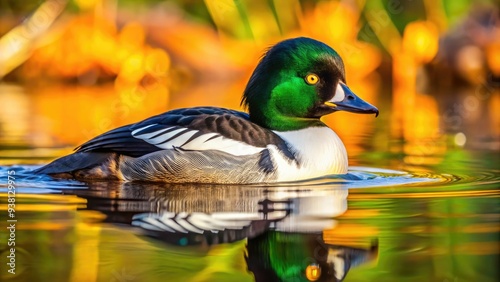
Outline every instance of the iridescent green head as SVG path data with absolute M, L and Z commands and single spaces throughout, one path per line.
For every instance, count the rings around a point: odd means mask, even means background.
M 323 116 L 341 110 L 359 113 L 373 113 L 378 114 L 378 109 L 360 99 L 346 86 L 345 73 L 343 62 L 337 52 L 324 43 L 308 38 L 300 37 L 280 42 L 269 49 L 265 54 L 254 71 L 248 83 L 243 96 L 242 105 L 247 106 L 252 121 L 269 129 L 281 131 L 296 130 L 312 126 L 325 126 L 319 119 Z

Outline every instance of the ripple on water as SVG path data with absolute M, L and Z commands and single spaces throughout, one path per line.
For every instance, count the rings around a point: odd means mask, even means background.
M 14 177 L 15 181 L 16 192 L 21 193 L 53 193 L 61 191 L 65 189 L 84 189 L 88 187 L 85 183 L 74 180 L 61 180 L 55 179 L 47 175 L 37 175 L 30 172 L 40 166 L 27 166 L 29 165 L 21 166 L 15 165 L 13 166 L 0 166 L 0 179 L 6 179 L 9 174 L 9 171 L 14 171 L 14 174 L 10 174 Z M 0 192 L 7 192 L 7 181 L 2 181 L 0 184 Z
M 411 187 L 461 185 L 500 183 L 500 176 L 494 171 L 483 171 L 473 176 L 469 175 L 440 174 L 426 173 L 421 172 L 415 173 L 387 169 L 364 167 L 350 167 L 349 173 L 345 175 L 333 175 L 315 179 L 303 181 L 268 185 L 263 185 L 268 188 L 274 187 L 303 186 L 312 186 L 325 189 L 337 189 L 372 188 L 389 187 L 394 188 L 400 186 Z M 6 179 L 8 171 L 15 171 L 16 181 L 16 188 L 19 188 L 18 192 L 31 193 L 56 193 L 71 189 L 85 189 L 89 186 L 83 182 L 72 180 L 64 180 L 54 179 L 46 175 L 35 175 L 30 172 L 39 166 L 23 165 L 25 166 L 0 166 L 0 179 Z M 5 183 L 0 183 L 0 192 L 5 192 L 7 188 Z M 261 187 L 262 185 L 252 185 Z

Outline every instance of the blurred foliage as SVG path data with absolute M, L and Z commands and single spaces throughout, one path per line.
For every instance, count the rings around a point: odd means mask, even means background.
M 120 7 L 146 9 L 154 7 L 160 4 L 167 4 L 174 6 L 188 14 L 191 18 L 196 19 L 202 22 L 213 24 L 213 20 L 205 4 L 206 1 L 198 0 L 144 0 L 140 1 L 130 0 L 115 0 Z M 382 0 L 383 7 L 388 11 L 395 11 L 389 13 L 390 18 L 395 24 L 399 31 L 402 33 L 406 25 L 413 21 L 426 18 L 427 14 L 424 0 Z M 454 24 L 470 11 L 471 6 L 482 6 L 499 5 L 495 0 L 438 0 L 440 1 L 432 1 L 445 12 L 446 19 L 452 24 Z M 36 9 L 43 1 L 39 0 L 25 0 L 21 1 L 13 0 L 0 0 L 0 14 L 11 15 L 25 16 Z M 68 5 L 69 10 L 75 12 L 81 11 L 81 3 L 90 3 L 98 1 L 78 0 L 71 0 Z M 326 0 L 300 0 L 301 10 L 307 10 Z M 272 9 L 277 21 L 276 11 L 283 8 L 275 4 L 278 1 L 268 0 L 252 2 L 263 2 L 267 8 Z M 360 6 L 364 6 L 363 15 L 372 11 L 370 2 L 374 0 L 353 0 Z M 221 0 L 222 3 L 243 3 L 248 2 L 244 0 Z M 366 24 L 367 19 L 364 15 L 361 19 L 363 25 Z
M 372 121 L 360 116 L 356 128 L 350 127 L 349 118 L 340 115 L 324 117 L 324 121 L 342 136 L 375 135 L 377 150 L 387 150 L 387 123 L 391 138 L 401 138 L 409 143 L 400 148 L 407 156 L 405 162 L 415 164 L 423 162 L 440 163 L 447 150 L 447 140 L 442 132 L 455 134 L 454 145 L 464 146 L 472 136 L 484 136 L 493 140 L 487 147 L 498 148 L 500 99 L 497 91 L 500 74 L 500 22 L 497 3 L 493 0 L 269 0 L 173 0 L 169 1 L 95 0 L 59 0 L 29 1 L 0 1 L 0 76 L 4 80 L 24 83 L 33 97 L 47 95 L 53 98 L 49 103 L 40 98 L 34 107 L 40 116 L 35 125 L 22 127 L 22 132 L 52 129 L 54 137 L 34 138 L 37 145 L 51 145 L 54 139 L 75 144 L 91 137 L 89 132 L 98 133 L 141 117 L 145 117 L 167 108 L 209 105 L 237 108 L 247 79 L 265 49 L 283 38 L 302 36 L 315 38 L 333 47 L 343 57 L 349 87 L 371 103 L 390 108 L 390 116 L 373 129 Z M 101 106 L 106 110 L 112 103 L 113 111 L 100 110 L 88 121 L 76 122 L 86 134 L 69 138 L 60 116 L 54 113 L 67 93 L 47 94 L 62 89 L 75 95 L 86 91 L 63 86 L 36 88 L 40 85 L 61 84 L 87 87 L 88 96 L 100 95 L 108 104 Z M 351 137 L 344 140 L 350 152 L 359 152 L 364 149 Z M 149 108 L 140 107 L 140 103 L 154 105 L 157 98 L 164 96 L 166 101 Z M 453 87 L 464 87 L 464 95 L 449 92 Z M 82 95 L 74 99 L 86 105 L 90 102 Z M 63 12 L 54 11 L 58 4 Z M 1 99 L 15 101 L 6 95 Z M 480 119 L 482 127 L 474 126 Z M 445 96 L 453 96 L 452 103 Z
M 7 15 L 7 14 L 14 15 L 24 15 L 34 10 L 39 6 L 40 2 L 39 0 L 27 0 L 23 1 L 11 0 L 0 0 L 0 14 Z

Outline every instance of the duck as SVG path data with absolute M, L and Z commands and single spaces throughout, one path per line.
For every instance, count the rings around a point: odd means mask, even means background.
M 328 175 L 346 174 L 348 169 L 348 159 L 345 146 L 337 134 L 320 119 L 326 115 L 341 111 L 362 114 L 379 114 L 378 109 L 353 93 L 347 85 L 343 60 L 335 50 L 326 44 L 311 38 L 298 37 L 281 41 L 266 50 L 250 77 L 242 96 L 241 104 L 247 112 L 217 107 L 198 107 L 174 109 L 133 124 L 122 126 L 104 133 L 77 147 L 75 151 L 35 170 L 35 174 L 46 174 L 56 178 L 69 178 L 79 180 L 107 180 L 179 183 L 247 184 L 291 182 L 316 178 Z

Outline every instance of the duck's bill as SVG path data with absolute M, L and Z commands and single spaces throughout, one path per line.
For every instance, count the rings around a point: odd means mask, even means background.
M 343 83 L 339 82 L 334 96 L 331 100 L 324 103 L 336 111 L 344 111 L 356 113 L 367 114 L 374 114 L 378 117 L 379 112 L 377 108 L 363 100 L 357 96 Z

